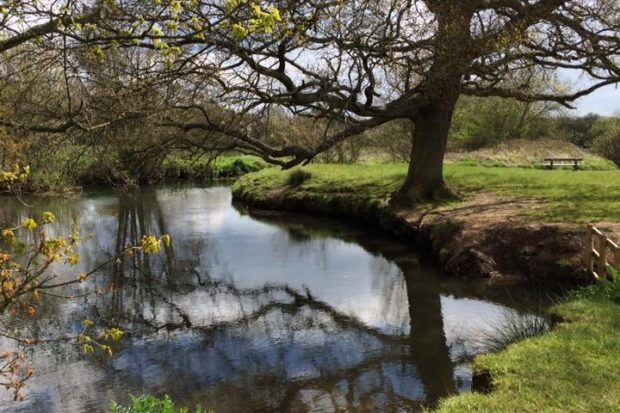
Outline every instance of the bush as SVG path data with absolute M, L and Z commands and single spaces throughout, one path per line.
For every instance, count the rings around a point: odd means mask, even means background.
M 214 174 L 218 178 L 235 178 L 251 172 L 255 172 L 265 167 L 264 164 L 258 159 L 235 158 L 232 162 L 228 161 L 216 162 L 214 166 Z
M 305 170 L 301 169 L 295 169 L 289 173 L 287 184 L 292 187 L 297 187 L 301 185 L 312 177 L 311 173 Z
M 152 396 L 146 395 L 139 397 L 131 396 L 131 405 L 128 407 L 119 406 L 115 401 L 110 402 L 110 407 L 111 413 L 189 413 L 189 410 L 185 408 L 176 408 L 170 397 L 166 395 L 163 399 L 158 399 Z M 194 413 L 214 413 L 211 411 L 204 410 L 197 406 Z
M 592 113 L 584 116 L 565 116 L 557 118 L 556 121 L 560 134 L 567 140 L 574 144 L 583 148 L 590 148 L 595 140 L 600 137 L 604 130 L 604 122 L 600 116 Z
M 553 125 L 548 116 L 553 107 L 542 103 L 526 103 L 513 100 L 493 97 L 489 98 L 462 97 L 459 102 L 455 111 L 450 133 L 450 145 L 455 148 L 460 148 L 472 150 L 493 146 L 504 141 L 515 139 L 524 139 L 533 140 L 553 136 Z
M 612 269 L 611 272 L 612 276 L 611 280 L 602 280 L 594 284 L 577 290 L 571 293 L 571 297 L 577 299 L 587 299 L 600 301 L 603 300 L 608 300 L 620 305 L 620 272 L 616 271 Z
M 620 166 L 620 121 L 616 120 L 612 123 L 608 124 L 601 136 L 594 140 L 592 149 L 598 154 L 612 161 L 617 165 Z

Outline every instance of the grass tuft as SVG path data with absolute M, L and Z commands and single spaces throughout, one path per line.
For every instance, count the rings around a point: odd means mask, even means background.
M 110 409 L 111 413 L 190 413 L 190 410 L 186 408 L 177 408 L 169 396 L 167 395 L 160 399 L 154 397 L 149 395 L 138 396 L 131 396 L 131 404 L 126 407 L 118 405 L 115 401 L 110 402 Z M 210 410 L 204 410 L 198 406 L 193 412 L 196 413 L 214 413 Z
M 493 325 L 491 331 L 485 332 L 480 343 L 484 352 L 500 352 L 512 344 L 517 343 L 526 339 L 536 337 L 541 335 L 549 330 L 549 323 L 544 313 L 537 314 L 529 313 L 520 313 L 512 311 L 506 311 L 498 323 Z
M 305 170 L 301 169 L 296 169 L 289 172 L 288 181 L 288 185 L 292 187 L 298 187 L 310 179 L 311 179 L 312 175 L 311 173 Z

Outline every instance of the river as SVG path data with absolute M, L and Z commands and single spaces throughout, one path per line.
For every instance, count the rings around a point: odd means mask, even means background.
M 145 188 L 129 195 L 95 190 L 74 198 L 46 198 L 22 201 L 4 197 L 0 212 L 0 224 L 14 223 L 49 210 L 58 216 L 51 232 L 67 230 L 73 220 L 79 223 L 82 234 L 93 234 L 80 248 L 81 261 L 77 268 L 56 267 L 59 279 L 70 279 L 114 255 L 123 244 L 139 241 L 143 234 L 171 234 L 173 244 L 157 256 L 133 255 L 121 265 L 111 265 L 67 293 L 77 295 L 99 288 L 103 293 L 70 300 L 45 297 L 34 320 L 10 319 L 6 322 L 41 339 L 79 331 L 82 320 L 89 318 L 99 326 L 119 325 L 126 333 L 111 357 L 81 354 L 75 345 L 67 343 L 44 344 L 26 352 L 28 362 L 36 372 L 26 385 L 24 402 L 13 402 L 9 394 L 0 395 L 1 412 L 106 412 L 109 400 L 126 403 L 130 394 L 170 395 L 181 407 L 199 404 L 219 412 L 412 412 L 449 394 L 471 391 L 471 371 L 467 364 L 481 349 L 481 338 L 508 314 L 534 308 L 539 299 L 536 289 L 519 287 L 492 287 L 482 280 L 469 281 L 445 277 L 416 254 L 412 247 L 364 229 L 349 226 L 327 219 L 267 213 L 250 214 L 232 203 L 230 187 L 218 186 L 181 188 Z M 0 341 L 0 349 L 14 348 L 12 342 Z

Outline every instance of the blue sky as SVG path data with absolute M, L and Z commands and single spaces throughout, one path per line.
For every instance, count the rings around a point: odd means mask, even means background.
M 577 101 L 578 110 L 576 111 L 580 114 L 595 113 L 602 115 L 612 115 L 619 111 L 620 111 L 620 85 L 610 86 L 598 90 L 590 95 L 584 97 Z
M 575 102 L 577 109 L 573 112 L 578 115 L 584 115 L 590 113 L 594 113 L 606 116 L 617 114 L 620 110 L 620 84 L 616 84 L 599 89 L 591 94 L 580 99 Z M 576 90 L 587 85 L 591 82 L 590 78 L 574 70 L 561 70 L 559 74 L 561 82 L 566 82 L 570 85 L 572 85 L 571 89 Z

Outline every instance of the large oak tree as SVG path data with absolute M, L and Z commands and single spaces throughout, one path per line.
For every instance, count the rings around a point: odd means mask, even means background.
M 615 0 L 360 0 L 339 1 L 291 0 L 270 1 L 214 0 L 108 1 L 100 4 L 67 0 L 70 7 L 22 25 L 20 31 L 5 23 L 5 36 L 0 42 L 0 51 L 45 35 L 88 45 L 95 56 L 108 47 L 130 47 L 156 49 L 168 60 L 164 69 L 181 79 L 188 97 L 178 108 L 196 113 L 191 116 L 172 116 L 166 124 L 185 133 L 212 132 L 227 134 L 240 149 L 258 155 L 288 168 L 305 162 L 351 136 L 399 118 L 412 122 L 414 128 L 409 170 L 399 195 L 406 200 L 441 196 L 447 192 L 443 179 L 443 160 L 455 105 L 461 95 L 513 98 L 527 102 L 550 101 L 570 107 L 573 101 L 601 87 L 620 81 L 618 59 L 620 44 L 620 4 Z M 236 118 L 233 122 L 209 115 L 209 105 L 215 103 L 254 120 L 274 107 L 302 116 L 320 119 L 325 128 L 323 139 L 310 145 L 273 143 L 262 129 Z M 558 70 L 582 72 L 589 79 L 571 87 L 559 87 L 555 77 Z

